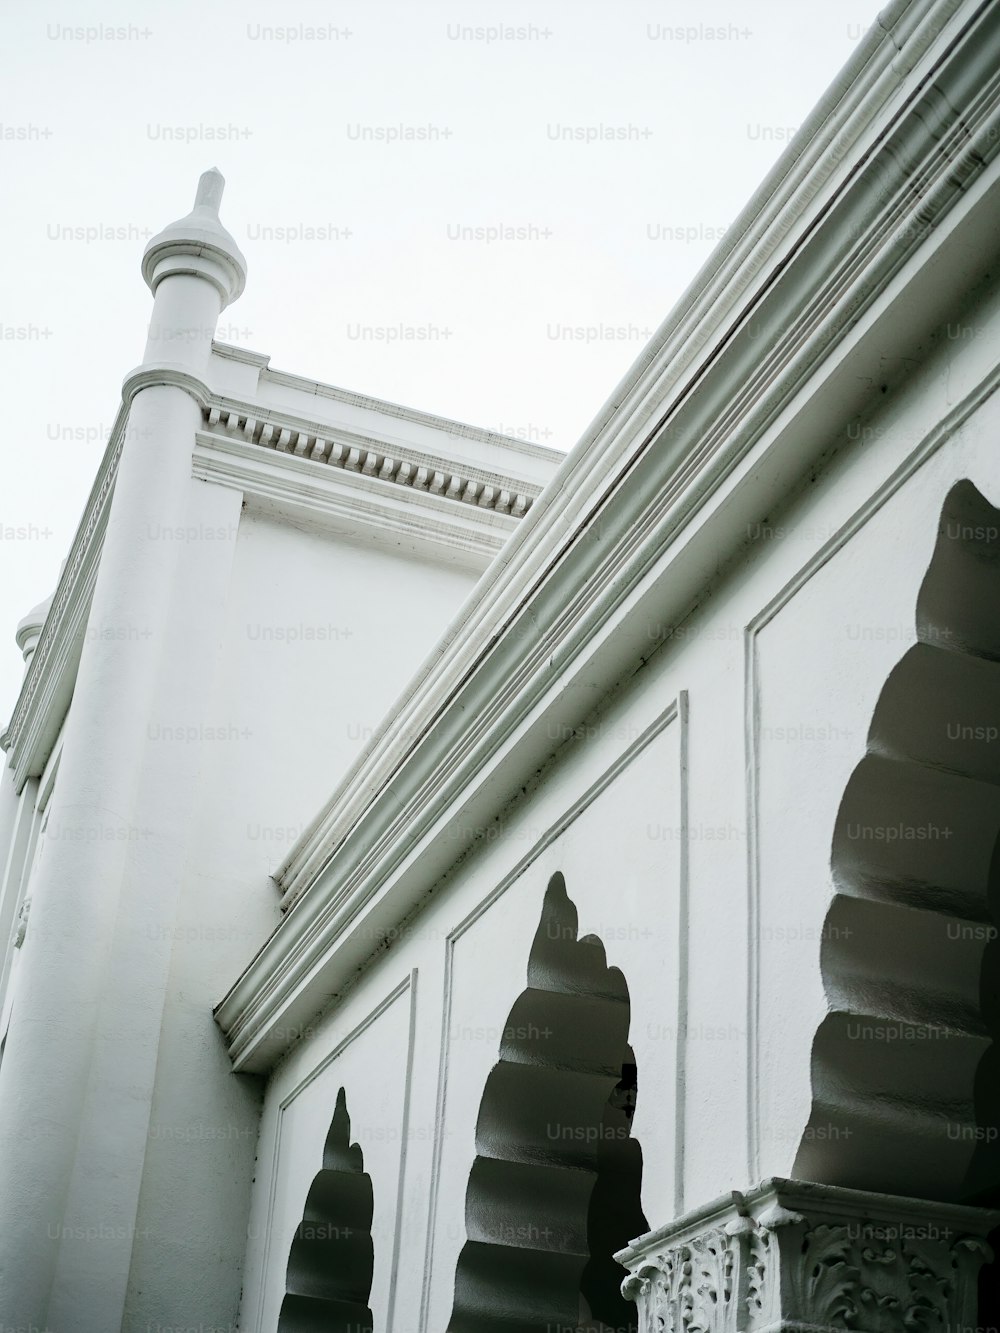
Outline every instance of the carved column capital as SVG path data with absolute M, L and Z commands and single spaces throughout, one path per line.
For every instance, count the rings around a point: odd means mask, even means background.
M 629 1272 L 621 1287 L 624 1295 L 638 1304 L 642 1333 L 774 1333 L 807 1327 L 814 1333 L 847 1329 L 865 1333 L 940 1333 L 977 1324 L 977 1278 L 980 1267 L 992 1256 L 984 1238 L 1000 1221 L 999 1212 L 773 1178 L 743 1194 L 735 1192 L 633 1242 L 615 1257 Z

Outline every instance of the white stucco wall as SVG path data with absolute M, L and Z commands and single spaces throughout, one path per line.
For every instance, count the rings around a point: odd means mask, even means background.
M 269 1333 L 275 1327 L 290 1236 L 300 1218 L 310 1169 L 329 1126 L 338 1087 L 345 1086 L 354 1138 L 363 1146 L 381 1220 L 397 1189 L 404 1160 L 403 1210 L 394 1223 L 379 1221 L 372 1306 L 379 1329 L 443 1328 L 450 1312 L 478 1105 L 510 1006 L 525 984 L 525 966 L 549 875 L 560 869 L 580 914 L 580 932 L 597 934 L 629 983 L 639 1091 L 634 1128 L 644 1153 L 643 1206 L 651 1226 L 768 1175 L 789 1175 L 811 1109 L 810 1053 L 816 1029 L 827 1009 L 818 957 L 831 894 L 830 846 L 836 812 L 851 771 L 863 755 L 872 711 L 887 674 L 913 641 L 916 596 L 932 554 L 943 499 L 956 480 L 968 476 L 994 504 L 1000 501 L 1000 407 L 988 392 L 962 429 L 938 441 L 933 428 L 990 372 L 1000 322 L 995 294 L 986 291 L 938 335 L 923 364 L 869 420 L 830 422 L 831 459 L 766 523 L 747 532 L 747 546 L 695 614 L 602 709 L 581 737 L 565 745 L 540 782 L 493 826 L 347 997 L 283 1060 L 269 1082 L 251 1221 L 243 1321 L 244 1333 Z M 389 1321 L 390 1271 L 398 1253 L 395 1312 Z M 648 745 L 636 743 L 658 719 L 669 718 Z M 407 1006 L 413 1006 L 408 1056 L 405 1051 Z M 384 1017 L 369 1019 L 396 992 Z

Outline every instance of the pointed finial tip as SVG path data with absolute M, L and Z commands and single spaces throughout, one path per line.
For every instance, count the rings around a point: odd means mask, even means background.
M 195 202 L 195 207 L 207 207 L 217 214 L 220 206 L 225 183 L 225 179 L 217 167 L 212 167 L 200 176 Z

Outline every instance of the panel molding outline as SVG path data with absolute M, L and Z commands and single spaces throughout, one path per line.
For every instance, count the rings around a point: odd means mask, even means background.
M 264 1224 L 264 1240 L 256 1289 L 256 1311 L 253 1333 L 264 1333 L 263 1323 L 267 1282 L 274 1236 L 273 1225 L 279 1175 L 285 1113 L 300 1095 L 335 1062 L 338 1058 L 402 997 L 407 996 L 409 1000 L 408 1034 L 403 1093 L 403 1107 L 400 1128 L 400 1145 L 386 1325 L 387 1333 L 393 1333 L 403 1213 L 402 1202 L 404 1193 L 416 1030 L 416 1010 L 418 969 L 413 968 L 329 1051 L 322 1055 L 282 1098 L 277 1107 L 273 1132 L 273 1147 L 270 1159 L 268 1193 Z
M 432 1162 L 424 1255 L 424 1269 L 418 1326 L 419 1333 L 427 1333 L 432 1293 L 433 1265 L 448 1088 L 450 1055 L 449 1035 L 453 1008 L 455 948 L 459 940 L 500 899 L 655 739 L 675 721 L 679 723 L 678 803 L 680 828 L 678 867 L 679 883 L 677 918 L 678 948 L 677 971 L 677 1045 L 675 1140 L 675 1196 L 683 1195 L 684 1085 L 684 1058 L 687 1026 L 688 824 L 687 768 L 689 711 L 688 692 L 681 689 L 673 700 L 633 742 L 551 824 L 491 890 L 445 935 L 441 1024 Z
M 749 1180 L 761 1178 L 760 1150 L 759 1077 L 760 1064 L 761 896 L 759 830 L 760 728 L 760 694 L 759 635 L 826 564 L 848 544 L 867 524 L 974 415 L 1000 387 L 1000 365 L 983 377 L 958 404 L 948 410 L 831 536 L 792 575 L 746 625 L 743 633 L 744 655 L 744 728 L 747 826 L 747 889 L 748 947 L 747 996 L 748 1031 L 746 1081 L 747 1173 Z M 836 811 L 831 812 L 831 842 Z

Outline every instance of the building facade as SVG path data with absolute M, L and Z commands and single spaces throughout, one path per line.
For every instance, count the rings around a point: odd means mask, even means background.
M 197 1331 L 450 1333 L 718 1333 L 796 1328 L 949 1332 L 991 1326 L 990 1234 L 1000 1222 L 996 948 L 1000 850 L 1000 5 L 969 0 L 895 0 L 569 456 L 287 374 L 213 338 L 220 312 L 242 293 L 247 265 L 219 218 L 221 176 L 203 175 L 193 211 L 149 242 L 141 267 L 154 301 L 144 363 L 126 377 L 114 432 L 54 596 L 18 626 L 26 677 L 6 732 L 0 811 L 0 1317 L 11 1328 L 77 1333 Z

